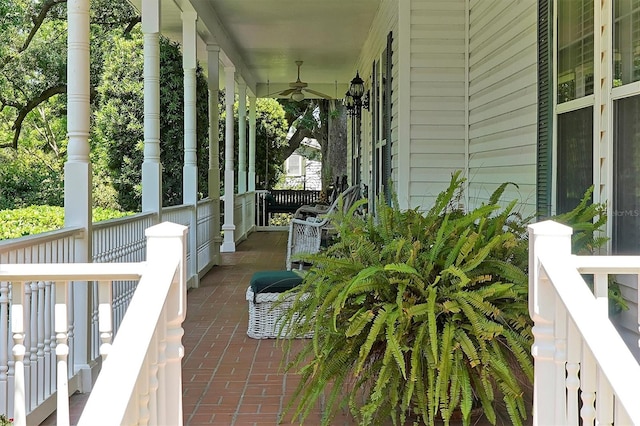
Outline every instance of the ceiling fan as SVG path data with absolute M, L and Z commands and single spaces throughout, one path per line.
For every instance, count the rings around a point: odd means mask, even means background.
M 304 61 L 294 61 L 298 68 L 297 81 L 289 83 L 290 88 L 278 93 L 281 96 L 290 96 L 291 99 L 295 101 L 300 101 L 304 99 L 306 95 L 302 92 L 307 92 L 325 99 L 331 99 L 331 96 L 322 93 L 308 88 L 308 84 L 300 80 L 300 68 Z

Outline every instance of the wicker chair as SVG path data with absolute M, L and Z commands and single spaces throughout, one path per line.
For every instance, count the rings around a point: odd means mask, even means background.
M 291 270 L 294 256 L 301 253 L 310 254 L 316 253 L 320 250 L 322 238 L 332 227 L 330 222 L 332 214 L 342 205 L 343 212 L 347 212 L 360 197 L 360 190 L 359 186 L 351 186 L 337 197 L 337 198 L 326 211 L 320 211 L 315 214 L 311 211 L 306 212 L 308 215 L 306 219 L 299 219 L 295 218 L 291 220 L 288 240 L 286 264 L 287 270 Z M 303 269 L 303 263 L 300 263 L 299 268 Z M 340 200 L 344 201 L 340 205 Z

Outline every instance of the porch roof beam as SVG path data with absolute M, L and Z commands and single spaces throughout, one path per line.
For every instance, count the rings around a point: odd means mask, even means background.
M 202 27 L 205 31 L 201 36 L 206 44 L 217 44 L 221 48 L 220 57 L 222 62 L 225 67 L 233 66 L 238 77 L 247 85 L 247 90 L 253 94 L 256 94 L 257 80 L 254 75 L 250 72 L 235 43 L 228 35 L 224 26 L 216 13 L 208 3 L 202 2 L 197 2 L 194 6 L 195 11 L 201 19 Z

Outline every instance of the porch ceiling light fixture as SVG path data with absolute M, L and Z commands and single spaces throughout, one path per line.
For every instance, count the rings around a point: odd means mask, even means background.
M 364 92 L 364 82 L 359 75 L 359 73 L 357 70 L 356 76 L 351 80 L 350 85 L 349 92 L 355 100 L 359 99 L 363 96 Z
M 353 97 L 350 92 L 351 91 L 347 91 L 344 96 L 343 102 L 347 111 L 347 115 L 353 116 L 355 113 L 355 101 Z
M 297 92 L 293 92 L 291 96 L 291 99 L 297 102 L 302 101 L 305 97 L 304 93 L 301 92 L 303 91 L 295 91 Z
M 365 95 L 364 88 L 364 82 L 357 71 L 355 77 L 351 80 L 349 89 L 345 97 L 345 104 L 347 108 L 347 112 L 352 116 L 360 116 L 362 107 L 369 110 L 369 97 L 367 92 Z M 348 99 L 349 103 L 346 103 Z

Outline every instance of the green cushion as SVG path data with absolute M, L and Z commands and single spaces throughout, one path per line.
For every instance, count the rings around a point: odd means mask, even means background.
M 303 280 L 302 276 L 295 272 L 284 270 L 279 270 L 277 271 L 260 271 L 253 274 L 250 284 L 254 294 L 263 293 L 280 293 L 288 290 L 300 284 Z

